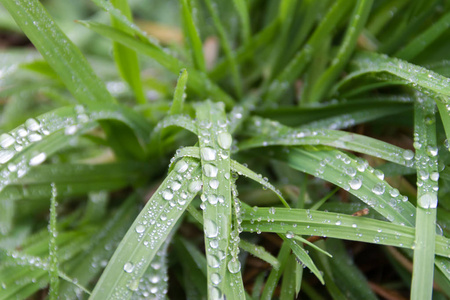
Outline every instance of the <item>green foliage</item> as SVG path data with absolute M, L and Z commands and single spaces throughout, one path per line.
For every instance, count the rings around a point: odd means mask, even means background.
M 92 0 L 91 4 L 75 1 L 2 0 L 0 11 L 0 30 L 8 30 L 0 45 L 0 147 L 0 299 L 269 299 L 294 299 L 301 296 L 316 299 L 375 299 L 380 290 L 419 300 L 450 297 L 450 150 L 450 80 L 448 31 L 450 4 L 446 1 L 298 0 L 274 1 L 156 0 L 150 13 L 144 0 Z M 379 268 L 394 270 L 386 280 L 367 271 Z M 375 255 L 381 266 L 365 259 L 364 253 Z

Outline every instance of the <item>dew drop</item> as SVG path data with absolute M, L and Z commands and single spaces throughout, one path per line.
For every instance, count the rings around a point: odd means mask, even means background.
M 286 234 L 286 238 L 290 239 L 294 237 L 294 233 L 292 231 L 288 231 Z
M 380 180 L 384 180 L 384 174 L 383 172 L 379 170 L 375 170 L 374 173 Z
M 227 132 L 222 132 L 218 134 L 217 141 L 220 147 L 226 150 L 229 149 L 232 143 L 232 136 Z
M 418 205 L 421 207 L 426 209 L 431 208 L 436 208 L 437 206 L 438 200 L 437 202 L 437 197 L 435 194 L 427 193 L 419 197 L 418 201 Z
M 357 178 L 354 178 L 349 181 L 349 183 L 350 187 L 354 190 L 357 190 L 361 188 L 362 184 L 362 183 L 361 179 Z
M 440 177 L 438 172 L 433 172 L 430 174 L 430 178 L 432 181 L 436 181 L 435 182 L 439 180 L 439 176 Z
M 174 181 L 171 185 L 171 189 L 174 191 L 178 191 L 181 187 L 182 186 L 180 182 L 176 181 Z
M 270 215 L 271 214 L 275 214 L 276 212 L 276 208 L 274 207 L 270 207 L 268 211 Z
M 211 161 L 216 159 L 216 150 L 210 147 L 204 147 L 202 148 L 201 149 L 201 156 L 203 160 L 207 161 Z
M 0 153 L 0 164 L 3 164 L 7 162 L 14 156 L 15 152 L 16 151 L 10 150 L 1 150 Z
M 72 126 L 68 126 L 65 130 L 65 132 L 64 130 L 65 135 L 73 135 L 75 134 L 77 130 L 77 126 L 75 125 L 70 125 Z
M 196 193 L 201 190 L 202 186 L 202 182 L 198 180 L 191 182 L 188 187 L 189 192 L 194 193 Z
M 228 263 L 228 268 L 229 272 L 234 274 L 239 272 L 241 268 L 241 264 L 240 264 L 239 260 L 232 258 Z
M 213 273 L 211 276 L 211 281 L 214 285 L 218 285 L 221 281 L 221 276 L 217 273 Z
M 218 168 L 215 166 L 211 164 L 208 163 L 203 166 L 203 171 L 205 175 L 205 176 L 210 177 L 216 177 L 218 173 Z
M 15 141 L 15 140 L 11 135 L 4 133 L 1 135 L 0 136 L 0 146 L 4 148 L 6 148 L 12 145 Z
M 355 176 L 357 172 L 355 171 L 357 170 L 352 167 L 348 167 L 344 170 L 346 170 L 346 174 L 352 177 L 354 177 Z
M 385 189 L 385 188 L 384 184 L 380 183 L 381 184 L 377 184 L 372 188 L 372 192 L 377 195 L 382 195 L 384 193 Z
M 209 203 L 213 205 L 217 203 L 218 201 L 218 197 L 214 195 L 208 195 L 207 199 Z
M 336 221 L 335 225 L 336 224 L 338 226 L 342 224 L 342 222 L 340 221 Z
M 414 152 L 408 149 L 404 151 L 403 153 L 403 157 L 405 160 L 409 160 L 408 161 L 413 159 L 414 157 Z
M 40 129 L 41 128 L 41 124 L 35 119 L 31 118 L 27 120 L 26 119 L 25 124 L 26 128 L 30 131 L 36 131 Z
M 211 238 L 217 237 L 218 233 L 218 227 L 214 221 L 209 219 L 205 219 L 204 222 L 204 229 L 206 237 Z
M 31 166 L 35 166 L 40 164 L 45 161 L 46 157 L 47 157 L 45 153 L 44 154 L 43 152 L 39 154 L 30 159 L 29 164 Z
M 213 189 L 217 189 L 219 186 L 219 181 L 215 179 L 213 179 L 209 181 L 209 186 Z
M 134 270 L 134 265 L 132 263 L 128 262 L 126 263 L 125 263 L 123 268 L 125 272 L 130 273 Z
M 165 200 L 169 200 L 173 199 L 173 194 L 171 190 L 167 189 L 166 189 L 162 191 L 162 196 Z
M 135 229 L 137 233 L 143 233 L 145 230 L 145 226 L 144 226 L 140 224 L 138 225 L 137 225 Z
M 399 196 L 400 193 L 399 193 L 398 189 L 392 188 L 394 189 L 390 190 L 390 196 L 395 197 Z
M 220 264 L 219 265 L 219 261 L 217 257 L 213 255 L 207 255 L 207 261 L 208 265 L 212 268 L 218 268 Z
M 180 160 L 176 165 L 174 169 L 177 172 L 181 174 L 185 172 L 188 168 L 189 167 L 188 163 L 184 162 L 186 161 Z

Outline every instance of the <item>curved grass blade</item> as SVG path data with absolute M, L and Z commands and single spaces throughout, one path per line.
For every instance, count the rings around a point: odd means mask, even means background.
M 287 261 L 289 257 L 291 249 L 287 243 L 283 243 L 276 259 L 280 262 L 280 267 L 277 269 L 273 268 L 270 273 L 267 279 L 260 299 L 268 300 L 272 299 L 272 297 L 280 277 L 284 270 L 286 266 Z
M 234 103 L 233 99 L 219 87 L 209 79 L 205 74 L 187 66 L 186 64 L 167 53 L 162 49 L 156 46 L 147 39 L 138 39 L 131 35 L 108 26 L 93 22 L 79 21 L 77 22 L 81 24 L 101 35 L 120 43 L 136 51 L 152 58 L 158 63 L 173 73 L 178 74 L 181 69 L 186 68 L 189 74 L 190 79 L 187 86 L 191 88 L 197 93 L 202 96 L 225 102 L 227 106 L 231 107 Z
M 186 158 L 177 163 L 174 170 L 170 172 L 164 181 L 150 199 L 130 228 L 112 257 L 94 289 L 90 299 L 130 299 L 135 291 L 139 288 L 139 281 L 142 277 L 161 246 L 190 202 L 201 189 L 200 172 L 199 163 L 192 159 Z
M 329 67 L 320 77 L 315 83 L 312 88 L 312 90 L 309 95 L 312 99 L 308 99 L 308 102 L 315 103 L 319 101 L 326 94 L 333 83 L 337 78 L 346 65 L 356 46 L 357 40 L 367 20 L 370 10 L 372 6 L 373 0 L 358 0 L 352 13 L 348 27 L 343 40 L 336 56 L 332 61 Z
M 205 249 L 207 262 L 208 298 L 215 299 L 224 297 L 227 290 L 227 279 L 228 268 L 227 264 L 229 253 L 232 211 L 231 210 L 232 202 L 231 197 L 230 150 L 232 139 L 231 135 L 227 131 L 227 122 L 223 104 L 206 101 L 197 105 L 196 110 L 197 128 L 199 140 L 202 169 L 203 192 L 201 196 L 203 213 L 205 240 Z M 240 263 L 238 268 L 230 270 L 234 273 L 240 272 Z
M 273 268 L 277 269 L 281 266 L 278 260 L 268 252 L 264 249 L 264 247 L 256 245 L 241 239 L 239 243 L 239 247 L 243 250 L 248 252 L 254 256 L 270 264 Z
M 206 72 L 206 68 L 205 63 L 202 46 L 202 42 L 199 35 L 198 31 L 195 25 L 193 17 L 191 11 L 191 6 L 188 0 L 180 0 L 181 4 L 181 11 L 183 27 L 185 35 L 189 45 L 189 51 L 191 51 L 194 65 L 199 71 Z
M 301 130 L 292 129 L 277 122 L 257 117 L 253 117 L 251 120 L 246 132 L 255 137 L 249 140 L 245 140 L 239 144 L 239 149 L 243 150 L 257 147 L 261 147 L 277 145 L 289 146 L 300 145 L 325 145 L 357 152 L 362 153 L 381 158 L 388 161 L 411 167 L 411 161 L 405 160 L 404 155 L 406 150 L 390 144 L 372 138 L 357 134 L 342 131 L 323 129 L 311 130 L 307 129 Z
M 181 114 L 183 110 L 183 106 L 186 95 L 185 94 L 186 85 L 188 78 L 188 74 L 186 69 L 182 69 L 179 76 L 175 90 L 173 100 L 169 114 L 172 115 Z
M 87 61 L 78 48 L 67 37 L 55 23 L 39 1 L 37 0 L 22 1 L 4 0 L 2 3 L 48 63 L 56 72 L 65 85 L 78 101 L 85 104 L 94 102 L 109 103 L 115 102 L 103 83 L 95 74 Z
M 342 152 L 335 150 L 306 150 L 298 148 L 290 148 L 289 152 L 279 151 L 274 151 L 276 154 L 276 159 L 287 162 L 293 168 L 326 180 L 348 191 L 373 208 L 383 216 L 393 223 L 411 225 L 415 223 L 414 217 L 415 209 L 413 205 L 407 201 L 407 197 L 400 195 L 398 191 L 381 179 L 385 176 L 380 172 L 372 169 L 365 160 L 361 159 L 354 160 Z M 413 159 L 413 153 L 408 151 L 409 158 Z
M 415 228 L 403 225 L 399 225 L 389 222 L 334 213 L 299 209 L 275 208 L 277 209 L 259 207 L 257 210 L 245 208 L 242 215 L 243 221 L 242 225 L 245 232 L 272 232 L 282 234 L 290 232 L 297 235 L 315 235 L 341 239 L 386 245 L 390 245 L 409 249 L 413 249 L 415 244 Z M 437 235 L 435 240 L 436 250 L 436 254 L 445 258 L 450 254 L 450 250 L 448 247 L 449 239 Z M 272 220 L 267 221 L 268 214 Z
M 123 79 L 127 82 L 133 91 L 138 104 L 145 104 L 147 101 L 144 93 L 140 76 L 140 71 L 138 58 L 136 52 L 119 43 L 115 42 L 113 45 L 115 62 Z M 122 12 L 122 14 L 132 22 L 132 14 L 127 0 L 112 0 L 111 3 L 114 7 Z M 126 26 L 112 16 L 111 17 L 111 23 L 113 27 L 126 32 L 132 33 Z
M 415 139 L 417 175 L 417 185 L 418 189 L 417 194 L 416 229 L 413 271 L 411 294 L 412 299 L 431 299 L 432 295 L 435 248 L 434 242 L 436 233 L 436 213 L 438 202 L 438 197 L 437 193 L 438 185 L 437 181 L 439 176 L 438 169 L 436 138 L 435 113 L 435 108 L 434 101 L 432 101 L 420 93 L 416 93 L 415 116 L 414 133 Z

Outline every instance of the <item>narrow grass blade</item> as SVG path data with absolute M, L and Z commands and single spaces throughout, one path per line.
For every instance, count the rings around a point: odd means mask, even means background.
M 280 235 L 283 239 L 285 243 L 287 243 L 297 258 L 300 262 L 300 263 L 309 268 L 322 284 L 324 284 L 324 282 L 323 278 L 321 274 L 308 254 L 295 240 L 287 238 L 287 236 L 292 236 L 288 233 L 287 235 Z
M 50 234 L 49 241 L 49 272 L 50 280 L 49 299 L 54 300 L 59 298 L 59 287 L 60 283 L 58 274 L 59 264 L 57 253 L 57 246 L 56 242 L 57 234 L 56 221 L 57 215 L 56 211 L 57 201 L 56 199 L 57 195 L 57 189 L 55 184 L 53 183 L 51 187 L 52 189 L 52 193 L 50 209 L 49 234 Z
M 184 101 L 186 96 L 185 91 L 188 78 L 188 74 L 185 68 L 179 72 L 180 73 L 175 90 L 172 105 L 169 113 L 170 115 L 181 114 L 183 110 Z
M 357 134 L 334 130 L 321 129 L 313 130 L 306 129 L 302 130 L 296 130 L 283 125 L 268 119 L 253 117 L 246 131 L 254 137 L 239 144 L 239 149 L 243 150 L 257 147 L 261 147 L 277 145 L 291 146 L 298 145 L 325 145 L 366 154 L 403 165 L 411 166 L 411 163 L 404 158 L 404 154 L 406 150 L 395 146 L 372 138 Z
M 213 4 L 212 0 L 205 0 L 205 3 L 211 15 L 214 25 L 216 29 L 223 48 L 224 53 L 227 59 L 230 66 L 231 74 L 236 94 L 239 99 L 242 97 L 242 81 L 236 60 L 229 41 L 227 35 L 225 28 L 222 23 L 219 16 L 219 12 L 217 11 L 217 7 Z
M 68 89 L 80 103 L 90 103 L 94 102 L 111 103 L 115 101 L 110 94 L 103 83 L 95 74 L 87 61 L 80 51 L 67 37 L 55 23 L 39 1 L 38 0 L 22 1 L 4 0 L 2 3 L 35 46 L 58 75 Z
M 233 99 L 209 79 L 205 74 L 187 66 L 182 62 L 167 53 L 162 49 L 152 44 L 147 40 L 139 39 L 122 31 L 117 30 L 111 27 L 93 22 L 79 21 L 77 22 L 104 36 L 122 44 L 136 51 L 152 58 L 158 63 L 173 73 L 178 74 L 181 69 L 186 68 L 189 74 L 190 79 L 187 86 L 191 88 L 197 93 L 202 96 L 225 102 L 227 106 L 231 107 L 234 103 Z
M 274 291 L 283 272 L 286 266 L 291 250 L 288 243 L 284 243 L 279 251 L 277 258 L 280 263 L 280 268 L 276 269 L 272 269 L 267 279 L 262 293 L 260 299 L 268 300 L 272 299 Z
M 322 39 L 330 34 L 332 30 L 340 21 L 345 15 L 350 7 L 353 3 L 353 1 L 341 0 L 335 2 L 305 45 L 295 56 L 284 70 L 278 75 L 276 77 L 269 86 L 265 97 L 265 101 L 270 103 L 278 99 L 279 96 L 283 94 L 292 82 L 301 75 L 311 58 L 314 52 L 319 45 Z
M 334 213 L 299 209 L 275 208 L 277 209 L 259 207 L 256 211 L 250 208 L 245 208 L 242 215 L 243 221 L 242 225 L 245 232 L 271 232 L 283 234 L 310 235 L 314 235 L 349 240 L 386 245 L 390 245 L 409 249 L 413 249 L 415 244 L 415 228 L 403 225 L 399 225 L 389 222 Z M 447 246 L 449 239 L 437 235 L 435 240 L 436 250 L 436 254 L 445 258 L 450 252 Z M 270 216 L 270 221 L 266 221 L 268 213 Z
M 115 42 L 113 45 L 115 62 L 123 79 L 127 82 L 133 91 L 138 104 L 145 104 L 147 101 L 143 89 L 140 74 L 140 70 L 138 58 L 136 52 L 119 43 Z M 132 21 L 132 14 L 127 0 L 114 0 L 110 2 L 114 7 L 122 12 L 122 14 Z M 120 21 L 116 20 L 114 16 L 111 16 L 111 23 L 114 28 L 125 31 L 129 31 L 126 25 L 122 24 Z
M 414 127 L 416 155 L 417 177 L 417 184 L 418 188 L 417 195 L 416 226 L 413 272 L 411 291 L 411 299 L 431 299 L 432 295 L 435 247 L 434 243 L 436 232 L 436 210 L 438 203 L 438 197 L 437 193 L 438 185 L 437 181 L 439 177 L 437 160 L 438 156 L 436 142 L 435 109 L 434 101 L 420 93 L 416 93 L 415 116 L 415 122 Z
M 180 0 L 181 4 L 181 10 L 182 22 L 185 35 L 185 38 L 190 46 L 189 49 L 192 53 L 191 55 L 193 59 L 194 65 L 198 71 L 206 72 L 206 69 L 201 40 L 192 15 L 192 11 L 191 6 L 189 0 Z
M 214 299 L 223 297 L 228 288 L 225 286 L 228 284 L 226 280 L 228 271 L 227 263 L 229 254 L 232 211 L 230 172 L 230 149 L 232 140 L 231 136 L 227 131 L 227 122 L 224 107 L 221 103 L 214 103 L 207 101 L 197 105 L 196 110 L 197 125 L 202 165 L 203 194 L 201 195 L 203 212 L 205 239 L 205 250 L 208 264 L 207 267 L 208 297 Z M 232 273 L 240 272 L 240 266 L 239 261 L 235 261 L 239 265 L 235 268 L 231 268 Z
M 278 260 L 264 249 L 263 247 L 255 245 L 251 243 L 241 239 L 239 245 L 239 247 L 243 250 L 248 252 L 254 256 L 272 265 L 273 268 L 277 269 L 281 266 Z
M 239 16 L 242 27 L 242 40 L 243 42 L 248 41 L 251 37 L 251 33 L 250 18 L 248 9 L 247 4 L 245 0 L 233 0 L 233 2 L 235 6 Z
M 310 94 L 311 99 L 307 99 L 309 103 L 315 103 L 321 100 L 328 92 L 330 87 L 340 74 L 340 73 L 346 65 L 356 46 L 357 40 L 367 20 L 373 1 L 371 0 L 358 0 L 350 18 L 350 22 L 336 57 L 332 61 L 329 67 L 315 83 Z
M 297 148 L 291 148 L 288 153 L 277 152 L 277 159 L 285 161 L 293 168 L 326 180 L 348 191 L 373 208 L 383 216 L 396 224 L 401 224 L 412 225 L 415 223 L 414 216 L 415 210 L 413 205 L 407 201 L 407 197 L 399 194 L 398 190 L 391 187 L 388 183 L 381 179 L 384 175 L 380 172 L 372 169 L 365 160 L 361 159 L 354 160 L 342 152 L 335 150 L 317 150 L 309 151 Z M 413 159 L 412 151 L 407 153 L 411 159 Z
M 173 227 L 191 201 L 201 188 L 199 164 L 192 159 L 186 158 L 179 162 L 173 171 L 171 171 L 136 219 L 118 247 L 99 280 L 92 293 L 90 299 L 130 299 L 135 290 L 139 289 L 139 280 L 144 274 L 160 247 L 171 231 Z

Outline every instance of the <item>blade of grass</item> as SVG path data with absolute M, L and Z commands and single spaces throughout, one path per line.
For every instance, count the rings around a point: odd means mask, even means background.
M 94 102 L 109 103 L 115 102 L 103 83 L 95 74 L 87 61 L 80 51 L 66 36 L 55 23 L 39 1 L 37 0 L 22 1 L 4 0 L 2 3 L 20 27 L 49 64 L 58 74 L 58 75 L 68 89 L 80 103 L 90 103 Z
M 278 254 L 277 259 L 280 263 L 280 267 L 277 269 L 273 268 L 270 273 L 267 279 L 262 293 L 260 299 L 268 300 L 272 299 L 274 291 L 281 276 L 286 266 L 291 250 L 288 243 L 283 243 L 281 248 Z
M 60 284 L 58 275 L 59 263 L 57 253 L 57 246 L 56 242 L 57 234 L 57 226 L 56 228 L 57 216 L 56 210 L 57 202 L 57 193 L 56 184 L 51 184 L 52 192 L 50 210 L 49 233 L 49 272 L 50 280 L 49 299 L 54 300 L 59 298 L 59 288 Z
M 434 243 L 436 230 L 436 209 L 438 204 L 437 191 L 438 186 L 437 182 L 439 176 L 437 162 L 436 129 L 435 122 L 435 104 L 433 100 L 419 93 L 416 93 L 415 116 L 415 122 L 414 126 L 416 154 L 417 176 L 417 184 L 418 188 L 417 195 L 416 229 L 414 255 L 413 274 L 411 290 L 411 299 L 431 299 L 432 297 L 435 245 Z
M 175 90 L 172 105 L 169 114 L 172 115 L 181 114 L 183 110 L 184 101 L 186 96 L 185 93 L 186 86 L 188 78 L 188 74 L 186 69 L 182 69 L 179 76 Z
M 243 250 L 248 252 L 254 256 L 270 264 L 273 268 L 277 269 L 281 266 L 278 260 L 264 249 L 263 247 L 255 245 L 251 243 L 241 239 L 239 245 L 239 247 Z
M 134 290 L 138 289 L 140 279 L 143 275 L 162 244 L 175 224 L 191 201 L 201 188 L 201 183 L 198 178 L 200 171 L 197 162 L 186 157 L 178 163 L 153 195 L 127 232 L 103 273 L 93 291 L 90 299 L 129 299 L 132 295 Z M 177 179 L 181 175 L 181 180 Z
M 191 56 L 195 66 L 197 70 L 202 72 L 206 72 L 205 62 L 202 47 L 202 43 L 192 15 L 192 10 L 191 5 L 189 0 L 180 0 L 181 6 L 181 11 L 182 21 L 185 38 L 190 46 L 188 51 L 192 52 Z
M 233 99 L 209 79 L 205 74 L 187 66 L 182 62 L 167 53 L 163 50 L 151 43 L 147 40 L 139 39 L 122 31 L 117 30 L 112 27 L 93 22 L 78 21 L 78 23 L 104 36 L 122 44 L 136 51 L 152 58 L 161 65 L 173 73 L 178 74 L 181 69 L 186 68 L 189 74 L 189 78 L 188 87 L 192 88 L 197 93 L 202 96 L 225 102 L 227 106 L 231 107 L 234 103 Z
M 127 82 L 133 91 L 138 104 L 145 104 L 147 101 L 144 93 L 140 76 L 140 71 L 138 58 L 136 52 L 119 43 L 115 42 L 113 45 L 115 62 L 123 79 Z M 123 15 L 127 17 L 132 23 L 132 14 L 127 0 L 112 0 L 111 3 L 115 8 L 121 11 Z M 116 20 L 114 16 L 111 16 L 111 23 L 113 27 L 123 31 L 131 33 L 127 26 Z
M 215 4 L 213 6 L 212 0 L 204 0 L 205 3 L 211 16 L 223 49 L 225 55 L 230 66 L 231 74 L 234 85 L 234 88 L 238 99 L 242 98 L 242 80 L 239 71 L 237 63 L 229 41 L 228 40 L 227 33 L 219 17 L 219 13 Z
M 311 97 L 307 102 L 315 103 L 321 100 L 326 94 L 333 83 L 347 64 L 356 46 L 357 40 L 362 30 L 366 23 L 373 1 L 371 0 L 358 0 L 351 16 L 347 30 L 336 57 L 332 61 L 329 67 L 315 83 L 309 95 Z
M 227 131 L 227 122 L 224 107 L 221 103 L 214 103 L 207 101 L 197 105 L 196 109 L 197 127 L 199 140 L 202 168 L 203 193 L 201 197 L 203 202 L 202 204 L 204 224 L 205 240 L 205 249 L 207 260 L 207 275 L 208 297 L 213 299 L 220 298 L 224 296 L 229 297 L 225 292 L 229 290 L 227 280 L 228 267 L 227 264 L 229 253 L 232 211 L 230 173 L 230 148 L 232 139 L 230 134 Z M 236 272 L 235 268 L 231 270 L 234 273 L 240 272 L 240 264 Z
M 242 40 L 244 43 L 249 40 L 250 40 L 251 36 L 251 32 L 250 19 L 249 13 L 246 1 L 244 0 L 233 0 L 233 2 L 235 6 L 239 16 L 241 22 L 242 30 Z
M 243 150 L 257 147 L 261 147 L 277 145 L 291 146 L 298 145 L 325 145 L 367 154 L 403 165 L 412 166 L 411 161 L 404 159 L 404 154 L 406 150 L 395 146 L 372 138 L 357 134 L 334 130 L 321 129 L 313 130 L 296 130 L 267 119 L 253 117 L 251 120 L 246 132 L 255 137 L 249 140 L 245 140 L 239 144 L 239 149 Z

